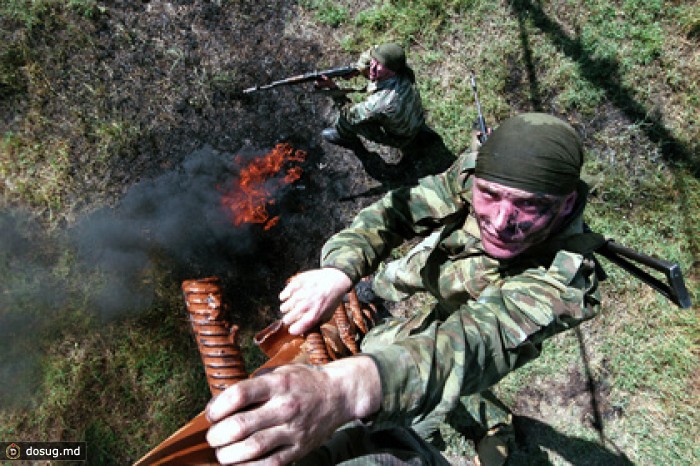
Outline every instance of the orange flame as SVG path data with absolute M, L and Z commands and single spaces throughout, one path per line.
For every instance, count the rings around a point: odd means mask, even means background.
M 296 150 L 289 144 L 281 143 L 275 146 L 272 151 L 262 157 L 254 159 L 244 168 L 240 172 L 239 177 L 234 179 L 232 188 L 222 196 L 222 204 L 231 213 L 234 224 L 238 226 L 244 223 L 253 223 L 264 224 L 264 229 L 268 230 L 277 224 L 279 220 L 279 216 L 271 217 L 267 210 L 267 206 L 275 203 L 274 194 L 278 189 L 299 179 L 303 170 L 297 166 L 289 167 L 283 177 L 278 176 L 287 162 L 303 162 L 306 158 L 306 151 Z M 236 157 L 238 162 L 241 157 Z

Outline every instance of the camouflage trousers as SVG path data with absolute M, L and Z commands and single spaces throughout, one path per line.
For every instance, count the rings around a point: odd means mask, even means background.
M 445 466 L 450 465 L 436 448 L 425 441 L 409 428 L 397 427 L 388 429 L 374 430 L 363 425 L 353 424 L 340 429 L 326 443 L 295 463 L 298 466 L 319 466 L 328 465 L 361 466 L 383 465 L 392 466 L 411 466 L 428 465 Z
M 389 133 L 378 123 L 374 122 L 365 122 L 353 124 L 340 115 L 336 122 L 335 127 L 341 137 L 350 139 L 361 136 L 371 141 L 396 148 L 401 149 L 409 145 L 415 137 L 415 135 L 409 136 L 402 136 Z

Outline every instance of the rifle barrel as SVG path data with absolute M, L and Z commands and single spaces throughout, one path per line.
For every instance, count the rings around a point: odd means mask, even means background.
M 485 119 L 483 116 L 480 103 L 478 96 L 477 86 L 476 81 L 475 73 L 472 71 L 470 75 L 470 80 L 471 86 L 473 90 L 475 101 L 477 109 L 477 120 L 482 134 L 480 138 L 480 142 L 482 143 L 486 141 L 488 136 L 487 133 L 487 129 Z
M 347 66 L 345 67 L 340 67 L 319 71 L 315 71 L 296 75 L 262 85 L 257 85 L 243 90 L 242 93 L 247 94 L 261 90 L 265 90 L 284 85 L 294 85 L 317 80 L 324 76 L 332 78 L 347 76 L 357 71 L 357 67 L 353 66 Z

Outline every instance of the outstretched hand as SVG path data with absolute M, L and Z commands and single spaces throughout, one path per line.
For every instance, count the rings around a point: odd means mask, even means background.
M 283 366 L 259 376 L 239 382 L 226 390 L 210 402 L 206 410 L 207 417 L 213 424 L 207 434 L 207 440 L 211 447 L 215 448 L 218 461 L 223 464 L 287 464 L 300 458 L 327 440 L 337 428 L 352 420 L 369 416 L 380 408 L 381 388 L 378 372 L 370 357 L 361 356 L 339 360 L 321 367 L 296 364 Z
M 289 328 L 289 333 L 293 335 L 300 335 L 308 331 L 316 325 L 329 321 L 344 295 L 352 288 L 352 282 L 349 277 L 339 270 L 332 268 L 322 268 L 301 273 L 292 277 L 287 285 L 279 296 L 281 303 L 280 310 L 283 315 L 282 320 Z

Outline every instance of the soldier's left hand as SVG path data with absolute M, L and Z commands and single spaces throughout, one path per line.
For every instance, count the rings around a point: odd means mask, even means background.
M 317 89 L 337 89 L 338 87 L 336 83 L 330 78 L 324 75 L 322 75 L 320 79 L 316 80 L 314 83 L 314 87 Z

